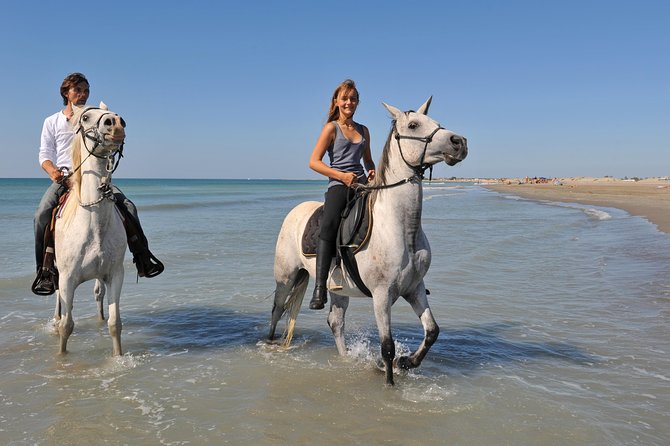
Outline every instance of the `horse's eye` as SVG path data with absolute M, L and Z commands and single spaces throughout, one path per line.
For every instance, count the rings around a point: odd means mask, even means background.
M 417 129 L 419 127 L 419 123 L 413 121 L 408 124 L 408 128 L 412 130 Z
M 82 115 L 82 121 L 85 122 L 88 120 L 88 116 L 84 115 L 83 117 Z

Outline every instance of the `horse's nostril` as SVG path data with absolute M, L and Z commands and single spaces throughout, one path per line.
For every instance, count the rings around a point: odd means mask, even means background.
M 457 135 L 452 135 L 450 138 L 452 144 L 457 146 L 462 144 L 463 142 L 463 138 Z
M 111 126 L 113 125 L 113 121 L 109 118 L 107 118 L 106 120 L 105 118 L 104 125 L 107 126 Z

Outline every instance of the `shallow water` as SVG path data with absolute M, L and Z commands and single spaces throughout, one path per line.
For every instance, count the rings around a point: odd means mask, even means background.
M 395 388 L 386 388 L 376 365 L 378 342 L 370 300 L 353 298 L 347 316 L 348 357 L 338 357 L 323 311 L 302 310 L 292 348 L 285 352 L 261 342 L 267 333 L 273 293 L 272 267 L 275 238 L 284 215 L 298 202 L 321 198 L 325 186 L 321 182 L 282 181 L 118 180 L 120 186 L 138 207 L 154 253 L 167 264 L 164 275 L 137 282 L 129 254 L 122 299 L 124 357 L 113 359 L 106 324 L 96 322 L 91 283 L 80 286 L 75 303 L 75 328 L 65 356 L 57 356 L 58 340 L 52 325 L 53 300 L 32 295 L 32 213 L 46 185 L 43 180 L 0 180 L 0 243 L 5 255 L 0 258 L 0 296 L 5 310 L 0 315 L 0 443 L 9 445 L 90 444 L 321 444 L 580 445 L 666 445 L 670 440 L 670 373 L 668 325 L 670 317 L 670 238 L 642 219 L 618 210 L 557 203 L 539 203 L 498 194 L 470 184 L 427 184 L 422 222 L 433 249 L 433 263 L 426 281 L 441 335 L 419 370 L 397 375 Z M 404 300 L 393 307 L 393 333 L 400 352 L 415 349 L 422 337 L 421 325 Z

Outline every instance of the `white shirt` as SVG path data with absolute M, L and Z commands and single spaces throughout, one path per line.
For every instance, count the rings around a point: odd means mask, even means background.
M 74 134 L 69 122 L 63 112 L 59 111 L 45 119 L 41 135 L 41 141 L 39 151 L 39 162 L 40 167 L 44 161 L 50 160 L 57 168 L 64 167 L 72 168 L 72 163 L 69 149 L 74 138 Z

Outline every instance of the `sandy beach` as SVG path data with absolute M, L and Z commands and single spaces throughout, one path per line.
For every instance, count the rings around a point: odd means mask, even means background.
M 622 209 L 635 216 L 642 216 L 657 226 L 660 231 L 670 234 L 670 181 L 656 178 L 631 181 L 609 178 L 601 178 L 581 177 L 579 178 L 561 178 L 552 180 L 547 183 L 526 183 L 524 179 L 503 180 L 495 184 L 486 184 L 485 187 L 500 192 L 508 193 L 531 199 L 581 203 Z

